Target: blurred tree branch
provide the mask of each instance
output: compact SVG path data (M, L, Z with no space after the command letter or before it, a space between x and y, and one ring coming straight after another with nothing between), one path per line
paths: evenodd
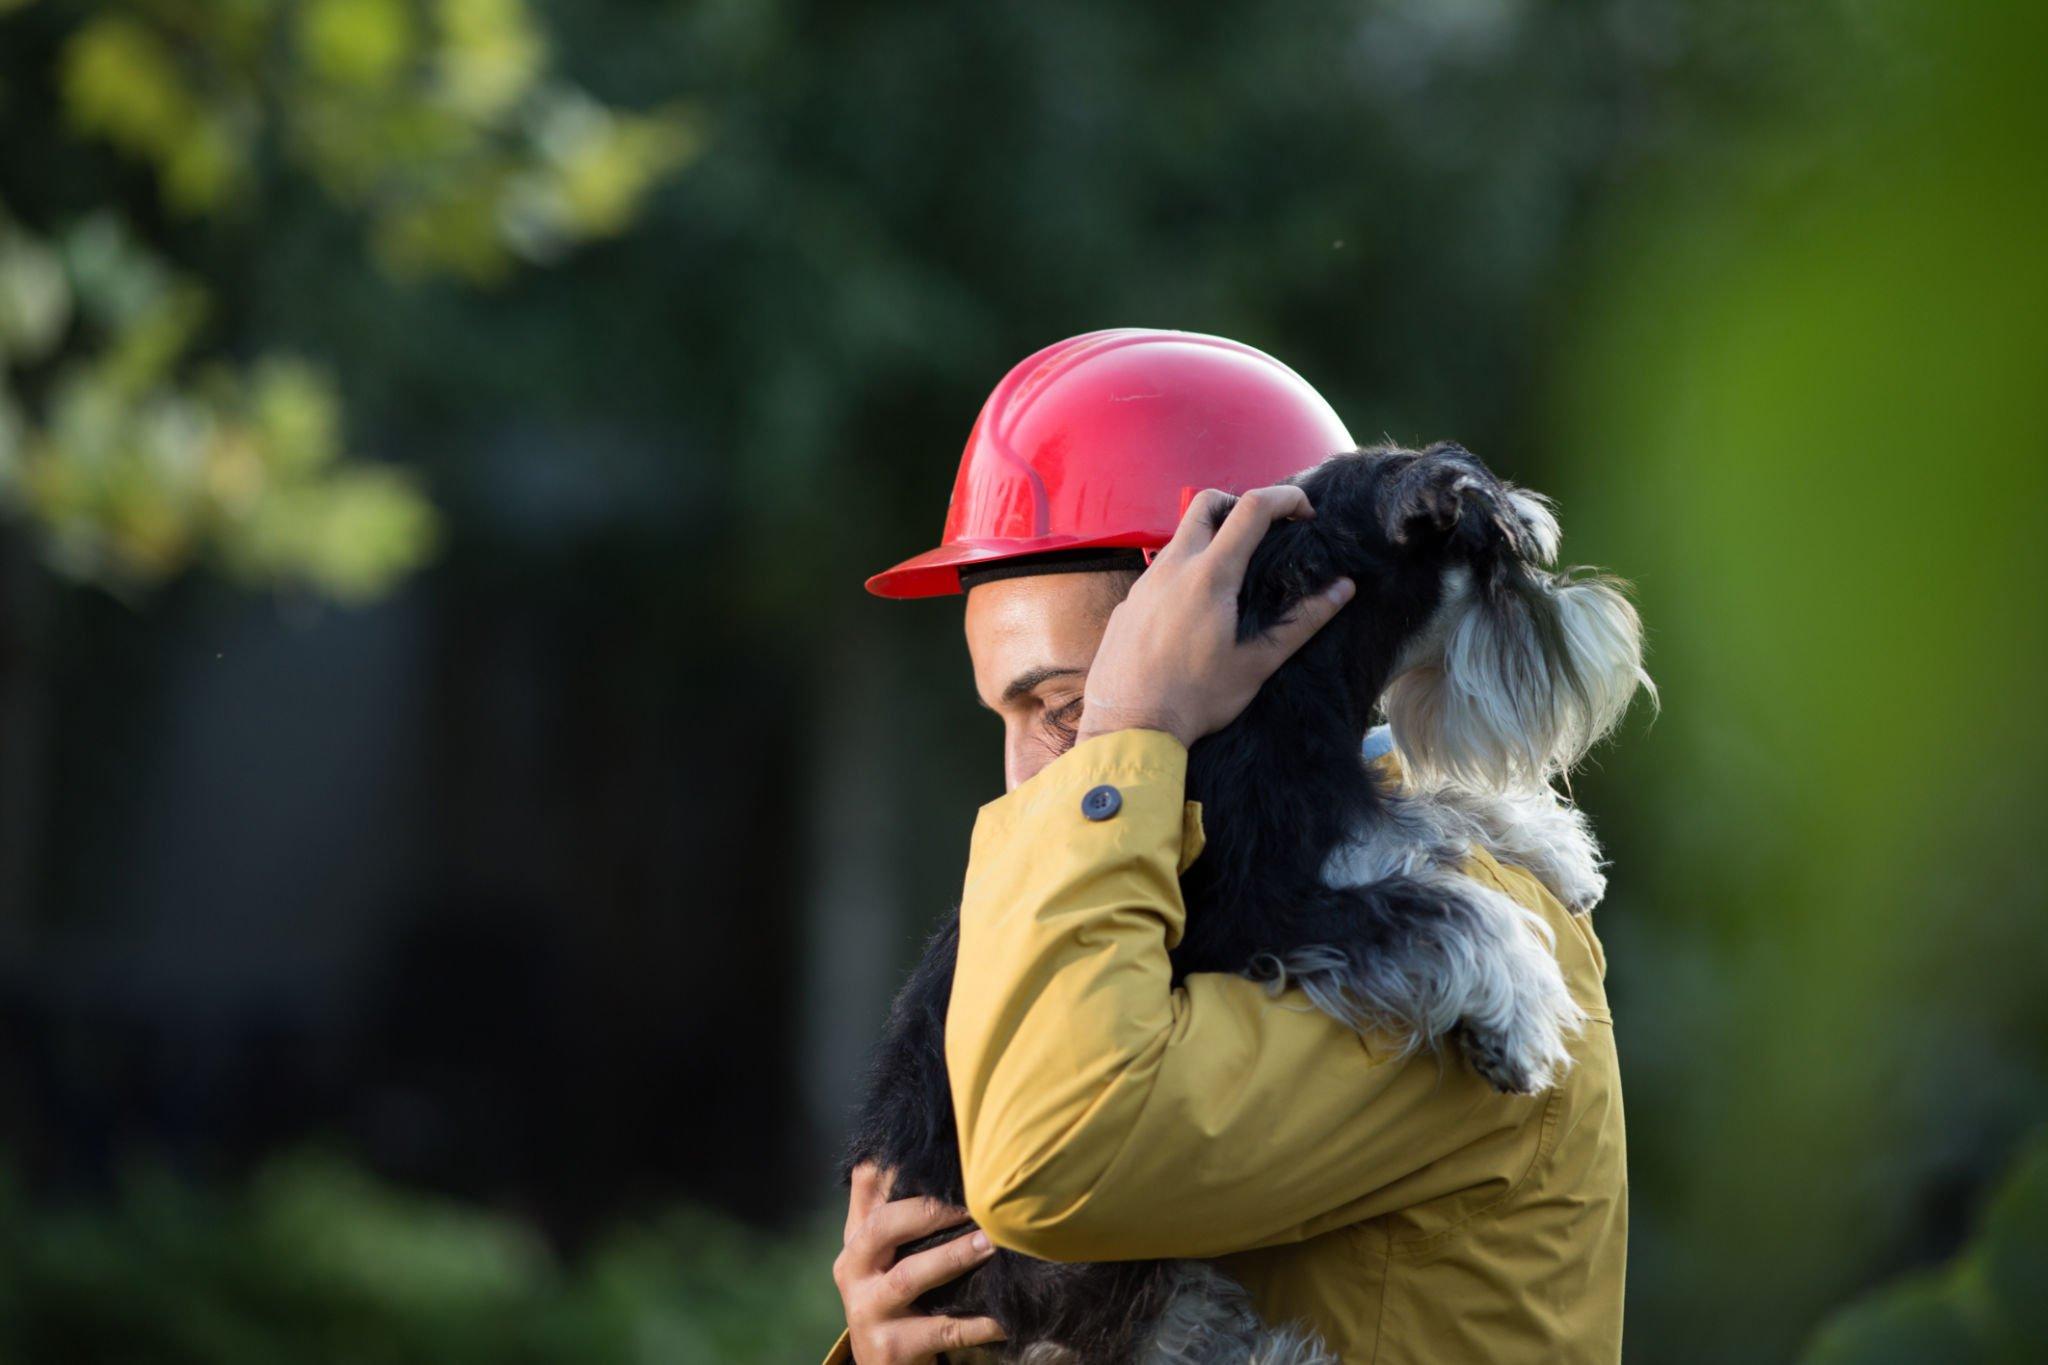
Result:
M624 231L651 189L696 154L700 134L688 108L619 112L549 74L549 45L522 0L310 0L303 4L198 5L155 0L67 7L29 2L0 9L57 11L69 24L58 49L56 90L65 128L146 168L170 221L208 218L243 236L262 231L260 188L267 178L304 177L342 213L361 220L367 253L385 273L407 281L441 273L473 286L498 283L518 264L553 262L579 243ZM148 225L109 207L54 230L36 204L0 200L0 509L31 525L53 569L130 597L200 562L252 586L291 586L350 601L376 596L425 560L435 542L436 516L416 478L394 467L346 457L342 393L323 369L303 359L265 353L243 363L205 353L211 297L224 284L173 270Z
M351 601L377 595L425 558L434 540L434 513L413 478L400 468L342 458L340 396L324 373L303 362L270 355L246 366L190 358L208 309L205 289L165 268L111 216L100 214L48 242L0 219L0 352L8 359L8 386L0 391L0 494L38 529L46 562L64 574L130 596L202 560L251 585L295 585Z

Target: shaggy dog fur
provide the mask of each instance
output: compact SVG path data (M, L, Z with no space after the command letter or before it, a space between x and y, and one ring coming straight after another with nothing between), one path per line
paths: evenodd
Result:
M1187 796L1203 803L1207 848L1183 877L1188 929L1172 955L1175 982L1190 972L1234 972L1301 989L1316 1006L1356 1029L1390 1030L1411 1048L1457 1048L1477 1073L1504 1093L1533 1093L1553 1085L1570 1065L1568 1042L1582 1024L1540 915L1460 872L1472 845L1533 873L1575 913L1592 909L1604 892L1603 861L1583 816L1551 786L1618 723L1638 687L1654 689L1642 667L1642 626L1614 579L1553 569L1560 534L1547 499L1498 479L1467 450L1444 443L1419 452L1384 446L1335 457L1298 477L1318 515L1272 527L1254 553L1240 597L1240 639L1262 634L1341 574L1358 584L1355 599L1275 673L1237 721L1192 748ZM928 1311L994 1315L1009 1335L990 1357L1028 1365L1135 1361L1147 1365L1310 1365L1335 1359L1309 1335L1260 1323L1242 1289L1211 1266L1190 1260L1056 1265L1001 1250L977 1270L925 1297ZM958 941L957 916L934 937L893 1007L844 1164L873 1160L895 1171L893 1195L964 1200L942 1039ZM1361 759L1360 741L1383 708L1407 780L1398 790ZM901 1250L906 1255L963 1233L954 1228Z

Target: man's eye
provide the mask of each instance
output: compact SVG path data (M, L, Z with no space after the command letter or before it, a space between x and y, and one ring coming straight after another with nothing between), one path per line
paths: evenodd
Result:
M1077 698L1056 707L1048 707L1045 713L1045 722L1048 727L1064 736L1071 736L1074 732L1083 708L1083 699Z

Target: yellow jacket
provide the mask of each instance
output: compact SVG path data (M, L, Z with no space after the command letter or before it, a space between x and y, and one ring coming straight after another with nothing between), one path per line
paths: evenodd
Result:
M1452 1055L1399 1054L1389 1038L1362 1036L1285 992L1233 975L1195 974L1173 989L1167 955L1185 923L1178 876L1203 847L1199 804L1184 800L1186 749L1165 733L1126 730L1084 742L978 814L963 893L959 958L946 1036L969 1211L998 1245L1049 1260L1211 1257L1246 1286L1267 1321L1305 1320L1345 1362L1615 1362L1620 1356L1626 1225L1626 1169L1622 1104L1601 947L1585 917L1570 915L1534 877L1475 849L1466 870L1541 913L1552 926L1566 982L1592 1021L1571 1048L1575 1064L1557 1089L1531 1098L1499 1095ZM1081 816L1082 794L1107 783L1121 791L1121 809L1103 821ZM849 1359L843 1338L826 1365Z

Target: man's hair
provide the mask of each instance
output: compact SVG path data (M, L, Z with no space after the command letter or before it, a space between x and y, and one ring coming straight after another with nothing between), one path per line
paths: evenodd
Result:
M1143 569L1126 569L1111 570L1104 574L1102 580L1105 588L1111 595L1110 600L1112 606L1121 602L1128 595L1142 573Z
M964 567L958 572L963 593L983 583L1008 578L1059 573L1090 573L1098 575L1112 607L1123 600L1144 570L1145 558L1141 550L1129 546L1089 549L1053 551L1013 558L990 564Z
M969 565L961 570L961 591L1000 579L1020 579L1041 573L1114 573L1127 592L1145 571L1145 550L1113 545L1091 551L1048 551L1039 555L1019 555L1014 559L1002 559L991 565Z

